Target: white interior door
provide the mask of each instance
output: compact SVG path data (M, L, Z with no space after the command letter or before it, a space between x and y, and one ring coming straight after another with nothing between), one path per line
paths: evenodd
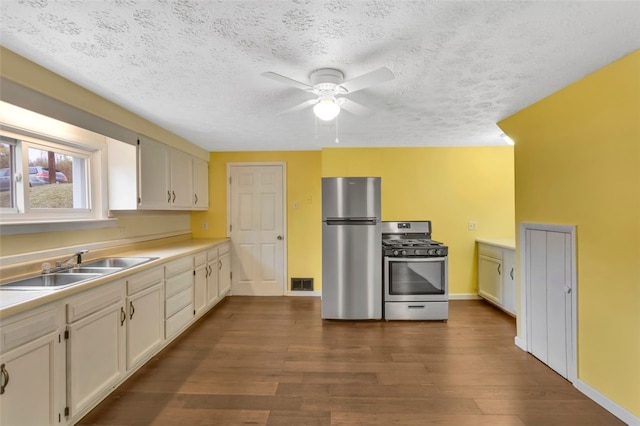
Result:
M232 249L232 285L231 294L236 295L284 295L285 283L284 183L285 171L285 164L254 164L232 164L228 165L229 185L229 226Z
M526 322L528 351L571 382L575 379L574 328L572 324L574 316L574 304L573 239L572 233L538 229L527 229L525 233L525 255L527 315Z

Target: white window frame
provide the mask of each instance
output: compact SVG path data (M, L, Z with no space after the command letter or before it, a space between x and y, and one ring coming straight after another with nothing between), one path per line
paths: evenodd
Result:
M114 226L114 220L108 219L107 194L107 145L105 136L0 101L0 133L18 141L15 152L16 180L16 209L0 209L0 233L4 235L48 231ZM23 197L25 186L29 182L27 153L28 147L66 153L85 158L88 177L86 184L89 198L87 209L30 209Z

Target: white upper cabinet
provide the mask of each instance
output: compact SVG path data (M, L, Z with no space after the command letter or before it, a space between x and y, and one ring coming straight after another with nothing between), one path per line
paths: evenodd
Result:
M137 142L137 146L108 138L109 210L208 210L208 163L181 151L141 135Z

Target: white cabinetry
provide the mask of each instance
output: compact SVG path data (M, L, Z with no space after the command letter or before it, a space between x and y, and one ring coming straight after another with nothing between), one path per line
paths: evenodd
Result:
M194 255L194 292L193 290L194 297L194 315L199 316L205 312L208 305L207 301L208 297L207 284L209 268L207 261L207 253L205 252Z
M3 321L0 337L0 425L56 425L63 418L65 398L64 391L64 343L61 343L62 315L63 310L55 304Z
M141 135L136 146L108 138L108 164L109 210L206 210L208 206L208 163L179 150Z
M515 267L515 254L513 249L503 247L484 243L478 243L478 295L504 310L514 315L516 314Z
M192 255L187 257L173 261L165 265L165 339L171 339L174 337L190 323L194 316L193 293L193 283L194 281L193 268L194 261Z
M220 298L222 298L230 292L231 288L231 267L230 260L229 243L222 245L218 248L219 263L218 280L218 293Z
M67 399L71 418L75 417L95 405L125 374L125 325L127 317L125 310L124 282L118 281L82 293L68 300L67 305L67 352L68 378Z
M193 161L193 210L207 210L209 206L208 187L208 162L194 158Z
M161 346L164 340L164 297L163 274L162 268L156 268L127 278L127 307L128 311L127 328L127 371L145 361Z
M210 307L214 306L221 298L219 294L219 279L218 272L219 268L218 249L216 248L208 251L207 254L207 305Z

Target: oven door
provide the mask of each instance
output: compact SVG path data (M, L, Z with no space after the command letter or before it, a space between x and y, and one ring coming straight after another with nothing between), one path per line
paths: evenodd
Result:
M402 301L448 301L448 268L447 257L413 258L406 258L384 257L384 280L385 302Z

